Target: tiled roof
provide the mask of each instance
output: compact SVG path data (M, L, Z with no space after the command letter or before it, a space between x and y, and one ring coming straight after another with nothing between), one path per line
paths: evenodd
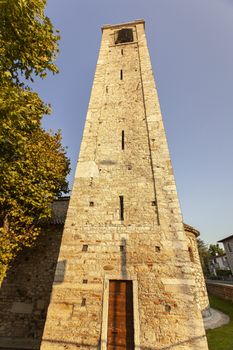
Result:
M223 243L223 242L233 238L233 235L231 235L227 237L222 239L223 240L219 240L217 241Z
M200 234L200 232L191 226L187 224L184 223L183 226L184 224L184 230L192 233L195 234L195 235L197 238Z

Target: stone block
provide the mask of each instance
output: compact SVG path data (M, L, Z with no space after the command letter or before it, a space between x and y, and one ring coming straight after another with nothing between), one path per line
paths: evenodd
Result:
M12 313L18 313L27 314L31 314L33 309L33 305L32 303L18 302L13 302L11 310Z
M51 320L52 319L68 319L71 317L73 308L73 304L61 303L51 303L49 307L49 312Z

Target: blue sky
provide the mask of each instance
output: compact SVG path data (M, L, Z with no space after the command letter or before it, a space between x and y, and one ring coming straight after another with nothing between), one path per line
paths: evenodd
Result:
M63 142L68 148L68 155L71 159L72 171L69 179L72 184L96 64L101 37L101 25L106 24L113 24L141 18L145 18L148 44L160 100L183 216L185 222L194 226L201 231L201 238L208 243L215 243L217 240L233 233L233 75L233 0L227 0L110 0L48 0L47 13L54 25L61 33L60 53L57 63L60 69L60 75L50 76L44 81L37 81L34 86L44 101L52 104L53 110L52 116L45 117L43 124L46 129L62 130Z

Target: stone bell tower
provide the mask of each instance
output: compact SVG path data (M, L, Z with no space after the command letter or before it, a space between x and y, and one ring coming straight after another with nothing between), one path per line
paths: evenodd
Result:
M57 268L41 346L42 350L82 349L121 350L141 349L208 350L201 314L195 295L195 286L188 248L188 241L185 235L163 123L146 40L143 19L128 23L104 26L100 51L84 131L78 163L61 246Z

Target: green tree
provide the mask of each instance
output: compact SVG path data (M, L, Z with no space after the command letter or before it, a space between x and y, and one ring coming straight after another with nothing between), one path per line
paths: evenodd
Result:
M46 4L46 0L0 0L0 74L1 80L13 81L14 83L23 84L23 78L34 80L32 76L37 75L41 77L45 77L48 70L57 74L58 70L54 62L58 52L58 43L59 37L58 32L54 33L54 29L50 20L44 13L44 9Z
M0 148L5 148L8 143L9 149L7 160L5 154L1 157L0 176L1 189L0 204L0 219L2 226L0 229L0 261L1 265L0 270L3 275L9 263L22 248L26 246L31 246L36 237L40 232L40 221L50 216L51 212L50 205L54 198L68 191L67 184L65 180L67 174L69 170L69 164L66 157L64 149L61 144L61 138L60 133L53 134L45 132L43 129L38 128L35 132L24 133L24 142L20 142L21 137L11 143L10 135L6 143L0 136Z
M204 274L204 275L208 275L209 273L209 262L210 256L207 245L206 245L204 241L199 238L197 238L197 242L200 259L200 260Z
M209 251L210 256L214 257L217 256L222 255L224 254L224 250L218 245L220 244L210 244L208 251Z
M40 232L40 222L51 215L50 206L55 197L60 196L62 192L68 192L66 177L69 171L69 164L65 150L62 146L60 132L54 133L43 130L41 126L42 116L50 113L50 108L42 102L37 93L33 92L26 81L32 82L35 76L45 78L48 71L56 74L58 70L54 62L58 52L58 46L59 34L55 32L49 19L44 14L46 0L0 0L0 7L0 185L0 283L8 267L18 252L26 246L31 246Z

